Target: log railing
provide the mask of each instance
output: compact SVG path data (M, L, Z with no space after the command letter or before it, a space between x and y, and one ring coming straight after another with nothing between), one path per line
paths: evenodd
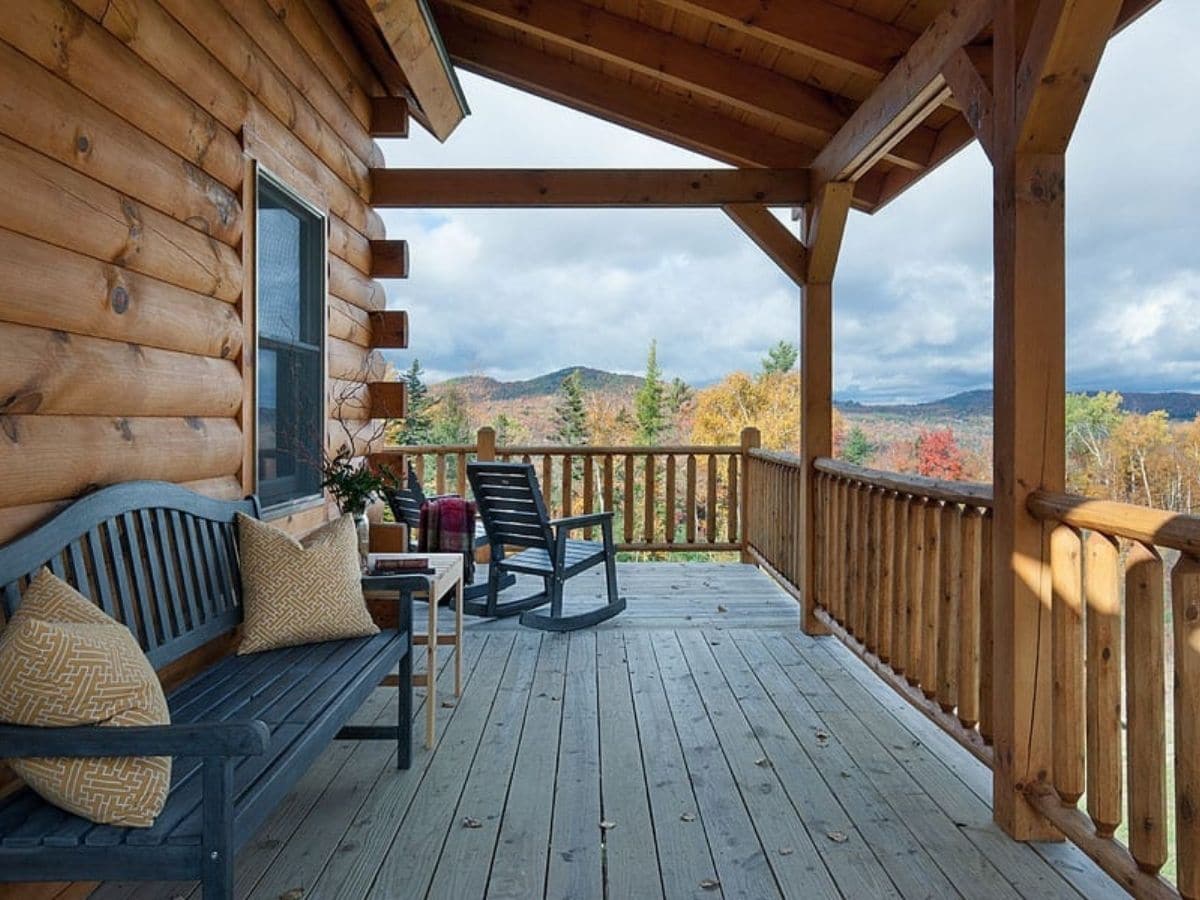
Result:
M1049 533L1052 589L1053 778L1029 798L1050 821L1137 896L1200 897L1200 517L1062 494L1035 493L1028 502L1031 513L1053 526ZM1178 891L1157 873L1170 864L1173 851Z
M496 446L493 432L485 427L474 444L389 447L373 457L384 462L402 457L410 461L428 494L469 493L466 475L466 463L473 459L528 462L534 465L551 516L571 516L601 510L614 511L614 532L620 550L650 552L743 552L743 513L744 451L741 445L613 446L524 445Z

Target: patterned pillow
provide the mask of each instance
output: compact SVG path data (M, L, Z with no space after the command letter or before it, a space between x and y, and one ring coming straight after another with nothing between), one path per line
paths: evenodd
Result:
M0 720L11 724L51 727L84 725L135 726L169 724L169 711L159 680L131 632L50 572L42 570L32 581L11 621L0 634ZM56 758L8 759L15 773L49 802L97 823L149 828L165 805L170 785L170 757L115 757L78 759Z
M345 515L313 532L302 543L287 533L264 522L239 514L239 552L243 593L244 621L239 655L289 646L372 635L380 632L367 609L361 589L361 574L356 531L352 516Z

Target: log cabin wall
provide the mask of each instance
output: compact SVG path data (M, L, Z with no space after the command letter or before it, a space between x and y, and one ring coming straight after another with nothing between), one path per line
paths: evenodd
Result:
M11 540L90 487L147 477L178 482L212 496L233 498L253 489L253 174L256 163L328 217L327 377L330 396L344 397L341 417L366 424L373 411L396 409L396 386L370 388L384 379L384 362L371 346L402 346L403 313L383 314L385 291L372 277L372 243L385 237L382 221L369 205L370 167L382 164L382 153L370 135L373 96L385 93L328 0L25 0L5 5L0 24L0 272L0 542ZM297 534L313 529L336 510L321 502L277 522ZM402 242L386 242L389 276ZM330 419L331 441L343 431Z

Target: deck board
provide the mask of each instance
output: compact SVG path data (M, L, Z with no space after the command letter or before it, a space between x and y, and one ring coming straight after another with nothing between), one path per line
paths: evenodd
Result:
M327 750L238 859L238 898L515 898L952 897L1118 897L1120 890L1070 845L1018 845L990 823L990 772L881 682L833 638L807 638L798 632L795 603L759 571L740 565L622 564L619 574L628 611L595 629L564 635L521 630L514 620L468 624L463 698L438 705L438 746L414 748L414 766L407 772L396 770L393 746L338 741ZM195 885L112 883L93 894L99 900L155 900L199 895ZM360 711L358 721L387 721L394 712L394 691L381 687ZM599 600L603 581L581 576L567 606ZM439 684L452 699L450 654L444 654ZM417 690L414 714L420 722L425 691Z

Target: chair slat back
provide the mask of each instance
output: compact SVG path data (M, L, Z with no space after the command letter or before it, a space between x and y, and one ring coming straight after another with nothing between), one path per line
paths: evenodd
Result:
M160 668L239 625L242 615L236 529L236 513L259 517L258 500L219 501L168 483L141 481L109 486L79 499L34 530L0 548L0 589L5 617L12 617L31 578L44 566L69 583L133 633L155 667Z
M410 530L419 528L421 507L427 499L420 481L410 463L408 467L406 487L402 489L386 492L386 499L397 522L407 525Z
M533 465L524 463L473 462L467 464L467 473L479 512L491 543L501 545L551 549L554 540L549 518Z

